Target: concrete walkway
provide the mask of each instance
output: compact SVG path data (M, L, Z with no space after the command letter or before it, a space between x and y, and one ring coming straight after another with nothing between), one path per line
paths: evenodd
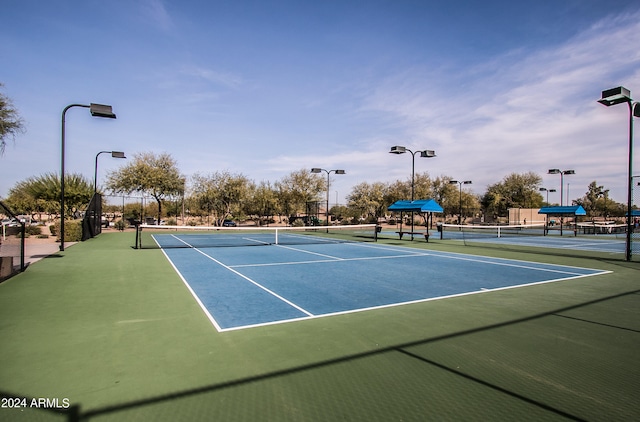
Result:
M40 239L27 239L25 246L24 262L25 268L38 261L59 252L60 244L53 240L49 240L45 241ZM0 257L13 257L12 264L13 270L10 274L14 275L20 271L20 242L12 239L8 242L6 241L0 245ZM70 246L76 243L74 242L65 242L65 246ZM8 273L3 275L3 279L10 275Z

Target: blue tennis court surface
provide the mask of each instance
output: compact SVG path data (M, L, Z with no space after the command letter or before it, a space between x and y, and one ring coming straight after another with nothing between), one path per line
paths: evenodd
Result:
M223 331L367 310L455 296L603 274L602 270L440 252L367 243L341 243L292 246L277 245L250 247L164 249L163 251L216 328Z

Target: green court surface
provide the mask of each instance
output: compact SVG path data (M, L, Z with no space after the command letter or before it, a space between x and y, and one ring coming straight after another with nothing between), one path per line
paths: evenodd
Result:
M27 271L0 284L0 420L90 421L200 421L286 421L563 420L640 421L640 263L461 246L451 241L414 242L387 240L382 242L446 252L473 254L606 270L606 274L347 314L218 333L160 250L133 250L133 233L106 233L30 265Z

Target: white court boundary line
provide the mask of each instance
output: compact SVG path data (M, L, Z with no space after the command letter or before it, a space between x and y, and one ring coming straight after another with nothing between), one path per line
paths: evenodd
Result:
M275 321L241 326L232 327L219 330L221 332L235 331L244 329L260 327L294 322L348 314L382 309L421 303L445 299L493 292L497 291L513 289L530 286L552 283L574 279L599 275L612 272L607 270L606 272L575 276L558 279L547 280L536 282L496 288L491 289L481 288L476 291L467 292L455 294L395 303L370 307L347 310L298 318Z
M177 236L176 239L190 246L190 249L195 250L223 267L236 274L272 295L304 313L310 317L314 315L296 305L274 292L235 270L223 264L217 260L179 238ZM161 248L162 252L198 304L214 327L219 332L229 331L231 329L223 329L214 318L185 278L168 255L165 250ZM157 240L152 236L154 240L157 244ZM291 319L290 321L299 320L297 319ZM307 319L303 317L302 319Z
M218 332L220 332L223 330L217 322L210 313L206 307L181 273L170 258L166 253L164 249L162 251L165 256L180 278L189 291L205 314L209 320L211 322Z

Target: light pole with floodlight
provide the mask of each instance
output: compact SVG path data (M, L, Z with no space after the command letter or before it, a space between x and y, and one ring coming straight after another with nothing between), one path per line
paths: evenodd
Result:
M598 190L599 191L595 192L596 197L596 201L600 198L604 198L604 205L602 213L603 219L606 224L607 219L606 215L608 195L610 190L608 189L604 189L604 186L597 186ZM595 216L593 216L591 221L595 221ZM597 201L595 205L594 203L594 208L597 208Z
M389 153L396 154L403 154L407 152L411 153L412 157L412 168L411 191L411 201L414 202L414 189L415 167L415 158L416 154L420 153L420 157L425 158L432 158L437 156L434 150L425 150L413 151L403 146L392 146ZM411 224L412 228L411 232L411 238L413 241L414 223L414 214L412 211L411 216Z
M575 174L575 170L567 170L553 169L549 169L547 174L560 174L561 176L561 197L560 206L563 206L563 199L564 179L564 175L571 175ZM567 202L568 204L568 200L567 198Z
M115 119L116 117L112 110L112 106L92 103L90 105L78 104L72 104L67 106L63 109L61 123L62 123L61 142L61 176L60 211L61 224L60 227L60 251L64 251L64 240L65 232L64 228L65 224L65 205L64 207L65 189L65 118L67 110L73 107L78 107L89 108L92 116L96 117L111 118Z
M543 187L538 189L540 190L538 191L542 192L546 192L546 201L548 207L549 205L549 193L555 193L556 191L556 189L548 189Z
M327 193L326 198L327 196L326 203L326 226L330 225L329 224L329 203L330 181L330 173L334 172L333 173L342 175L346 174L345 170L327 170L320 168L312 168L310 173L321 173L322 171L326 172L327 176Z
M458 224L462 225L462 185L465 184L472 184L472 181L468 180L466 181L462 181L453 180L449 181L449 184L459 184L459 220Z
M94 196L97 192L97 180L98 162L98 156L104 153L110 153L112 157L112 158L116 158L125 159L126 157L124 152L118 151L101 151L96 155L95 162L94 183Z
M631 234L633 229L632 218L632 208L633 160L633 117L640 117L640 107L638 107L638 102L632 100L629 90L621 86L603 91L602 92L601 99L597 101L607 107L623 103L627 103L629 108L629 135L628 158L628 180L627 213L626 248L625 256L627 261L631 260L632 237Z

